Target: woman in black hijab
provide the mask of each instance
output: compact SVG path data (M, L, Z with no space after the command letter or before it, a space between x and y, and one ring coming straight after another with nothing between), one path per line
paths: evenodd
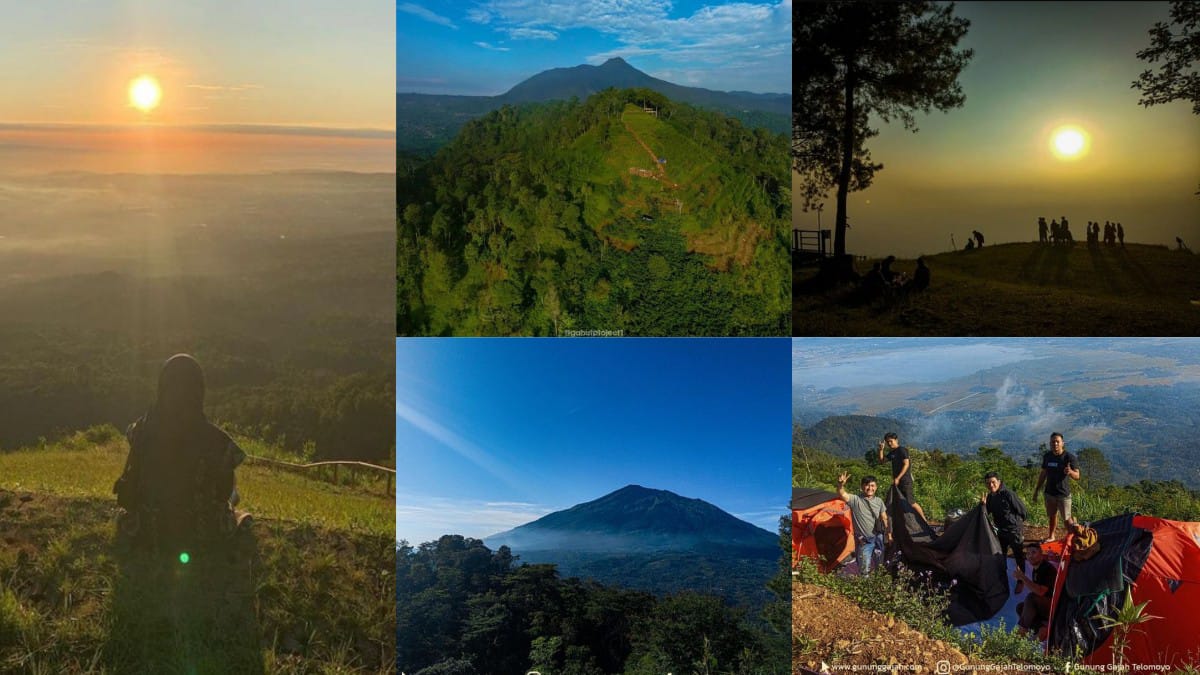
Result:
M237 516L232 508L237 500L233 470L245 459L245 454L227 434L207 421L203 411L204 381L202 370L194 358L185 354L177 354L166 361L160 373L156 402L149 412L129 426L126 432L130 445L130 452L122 475L113 487L123 511L118 520L118 534L159 549L175 549L214 540L233 533L245 516Z

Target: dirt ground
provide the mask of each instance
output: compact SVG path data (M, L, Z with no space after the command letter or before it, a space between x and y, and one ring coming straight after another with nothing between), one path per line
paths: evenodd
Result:
M822 664L830 666L861 665L892 665L905 668L903 672L936 672L938 661L947 661L951 666L968 664L987 665L983 661L969 659L955 647L940 640L934 640L911 628L901 620L864 609L838 593L822 587L796 582L792 591L793 673L800 673L802 667L821 673ZM959 673L972 673L973 669L953 671Z

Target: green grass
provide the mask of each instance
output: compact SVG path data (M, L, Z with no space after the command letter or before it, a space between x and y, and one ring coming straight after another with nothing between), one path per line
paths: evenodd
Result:
M114 541L115 501L109 493L127 451L122 437L109 427L84 431L56 444L0 454L0 672L47 673L395 673L395 551L392 498L255 467L237 470L244 506L256 516L249 535L238 541L235 556L227 548L193 551L186 566L175 555L155 556L125 548Z
M877 303L855 306L848 302L848 287L820 293L806 292L804 284L816 273L810 267L793 273L793 333L797 335L882 335L893 336L956 335L1020 336L1025 335L1195 335L1200 333L1200 307L1189 303L1200 295L1200 257L1156 246L1130 244L1125 248L1050 247L1032 243L1014 243L926 256L932 279L929 291L890 305ZM892 269L912 274L915 261L899 260ZM874 260L856 263L860 274L869 271Z
M238 507L260 518L282 519L326 527L390 536L394 534L394 505L381 479L363 485L341 486L314 479L315 474L300 474L247 461L236 472L238 490L242 500ZM111 427L96 427L73 435L57 443L8 452L0 453L0 489L35 492L68 497L112 498L112 487L122 471L129 448L124 437ZM245 450L257 456L264 452L255 441L248 442L238 439Z

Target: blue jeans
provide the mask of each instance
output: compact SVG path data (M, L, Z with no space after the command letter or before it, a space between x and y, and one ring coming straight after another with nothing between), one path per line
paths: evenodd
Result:
M874 552L879 545L878 536L873 536L857 543L855 553L860 575L868 575L872 566Z

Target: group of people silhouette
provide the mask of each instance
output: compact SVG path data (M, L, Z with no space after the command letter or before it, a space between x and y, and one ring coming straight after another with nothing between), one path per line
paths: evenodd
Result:
M1044 217L1038 217L1039 242L1055 245L1073 245L1074 241L1067 218L1063 216L1060 222L1054 219L1048 226ZM1125 232L1121 223L1106 221L1103 230L1103 243L1107 246L1124 245ZM1096 247L1100 245L1101 227L1098 221L1087 221L1087 242L1089 247Z
M867 301L882 298L888 299L915 291L925 291L929 286L931 277L930 270L922 256L917 259L917 267L912 276L890 269L896 258L892 254L882 261L874 263L872 270L861 279L860 290Z

